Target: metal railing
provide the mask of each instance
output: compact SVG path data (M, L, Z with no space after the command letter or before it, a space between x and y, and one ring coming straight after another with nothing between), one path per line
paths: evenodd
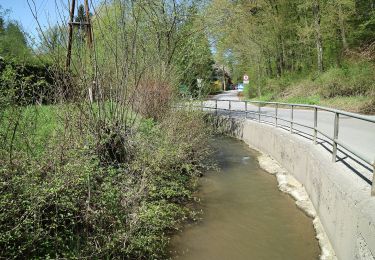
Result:
M210 106L206 106L202 100L200 105L202 110L205 109L214 109L217 116L218 111L228 111L230 116L232 116L233 112L244 113L247 119L249 114L257 116L258 122L262 122L261 118L262 116L274 119L273 125L276 127L280 126L289 128L291 134L294 132L294 125L296 125L313 130L312 134L299 130L297 131L308 135L313 136L313 143L317 145L318 134L320 134L332 142L332 162L336 162L338 149L338 146L340 146L350 153L371 166L373 173L371 195L375 197L375 153L371 159L369 156L338 139L339 133L339 128L340 116L344 116L357 119L375 124L375 119L362 115L329 108L320 106L304 104L296 104L277 102L249 101L227 100L206 100L209 102L214 102L214 107ZM334 114L333 131L333 136L331 136L318 129L318 111L326 111ZM313 126L310 126L294 121L294 112L297 107L313 110L314 113ZM290 120L286 119L279 116L279 111L280 107L290 107ZM266 105L273 105L275 110L274 109L275 115L263 114L261 107ZM235 102L244 103L244 110L238 110L232 109L232 103ZM256 104L258 111L248 110L248 104ZM218 102L228 102L228 108L218 107ZM287 122L290 126L281 125L279 121ZM266 123L273 123L268 121L263 121ZM375 137L375 131L374 133L374 139Z

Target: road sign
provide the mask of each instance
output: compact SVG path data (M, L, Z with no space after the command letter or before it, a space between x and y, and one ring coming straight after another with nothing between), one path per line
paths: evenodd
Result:
M243 77L243 84L249 84L249 76L245 74Z

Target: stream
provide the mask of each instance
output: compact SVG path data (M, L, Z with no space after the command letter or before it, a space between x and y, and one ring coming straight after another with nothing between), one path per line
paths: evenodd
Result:
M183 231L172 238L171 251L173 259L193 260L235 260L246 259L253 260L272 259L299 260L318 259L320 251L311 219L296 207L294 200L288 195L278 190L276 178L259 167L257 159L258 153L251 149L244 143L235 139L227 137L219 137L214 140L213 145L215 151L214 155L220 171L210 171L201 179L200 190L198 196L201 200L199 206L202 210L201 220L186 226Z

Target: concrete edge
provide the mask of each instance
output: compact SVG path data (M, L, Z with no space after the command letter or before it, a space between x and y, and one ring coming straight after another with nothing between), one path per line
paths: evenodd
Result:
M280 165L277 161L270 156L265 154L261 151L249 145L250 148L255 150L262 154L258 158L258 160L260 167L270 174L275 175L278 182L278 186L279 190L290 195L296 202L296 206L300 209L309 217L313 219L312 221L316 234L316 238L318 241L321 250L320 257L321 260L337 260L337 258L323 226L309 197L305 189L302 184L298 182L295 178L284 169Z

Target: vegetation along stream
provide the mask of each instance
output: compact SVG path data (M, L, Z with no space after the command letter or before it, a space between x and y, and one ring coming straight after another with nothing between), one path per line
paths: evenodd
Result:
M202 220L188 226L180 233L175 236L172 241L172 250L175 259L287 259L317 259L319 255L319 247L315 237L312 220L296 207L292 198L278 190L275 177L262 170L257 161L257 152L248 148L246 144L231 138L217 138L213 145L216 150L215 155L220 171L210 171L202 178L200 191L201 205L203 211Z

